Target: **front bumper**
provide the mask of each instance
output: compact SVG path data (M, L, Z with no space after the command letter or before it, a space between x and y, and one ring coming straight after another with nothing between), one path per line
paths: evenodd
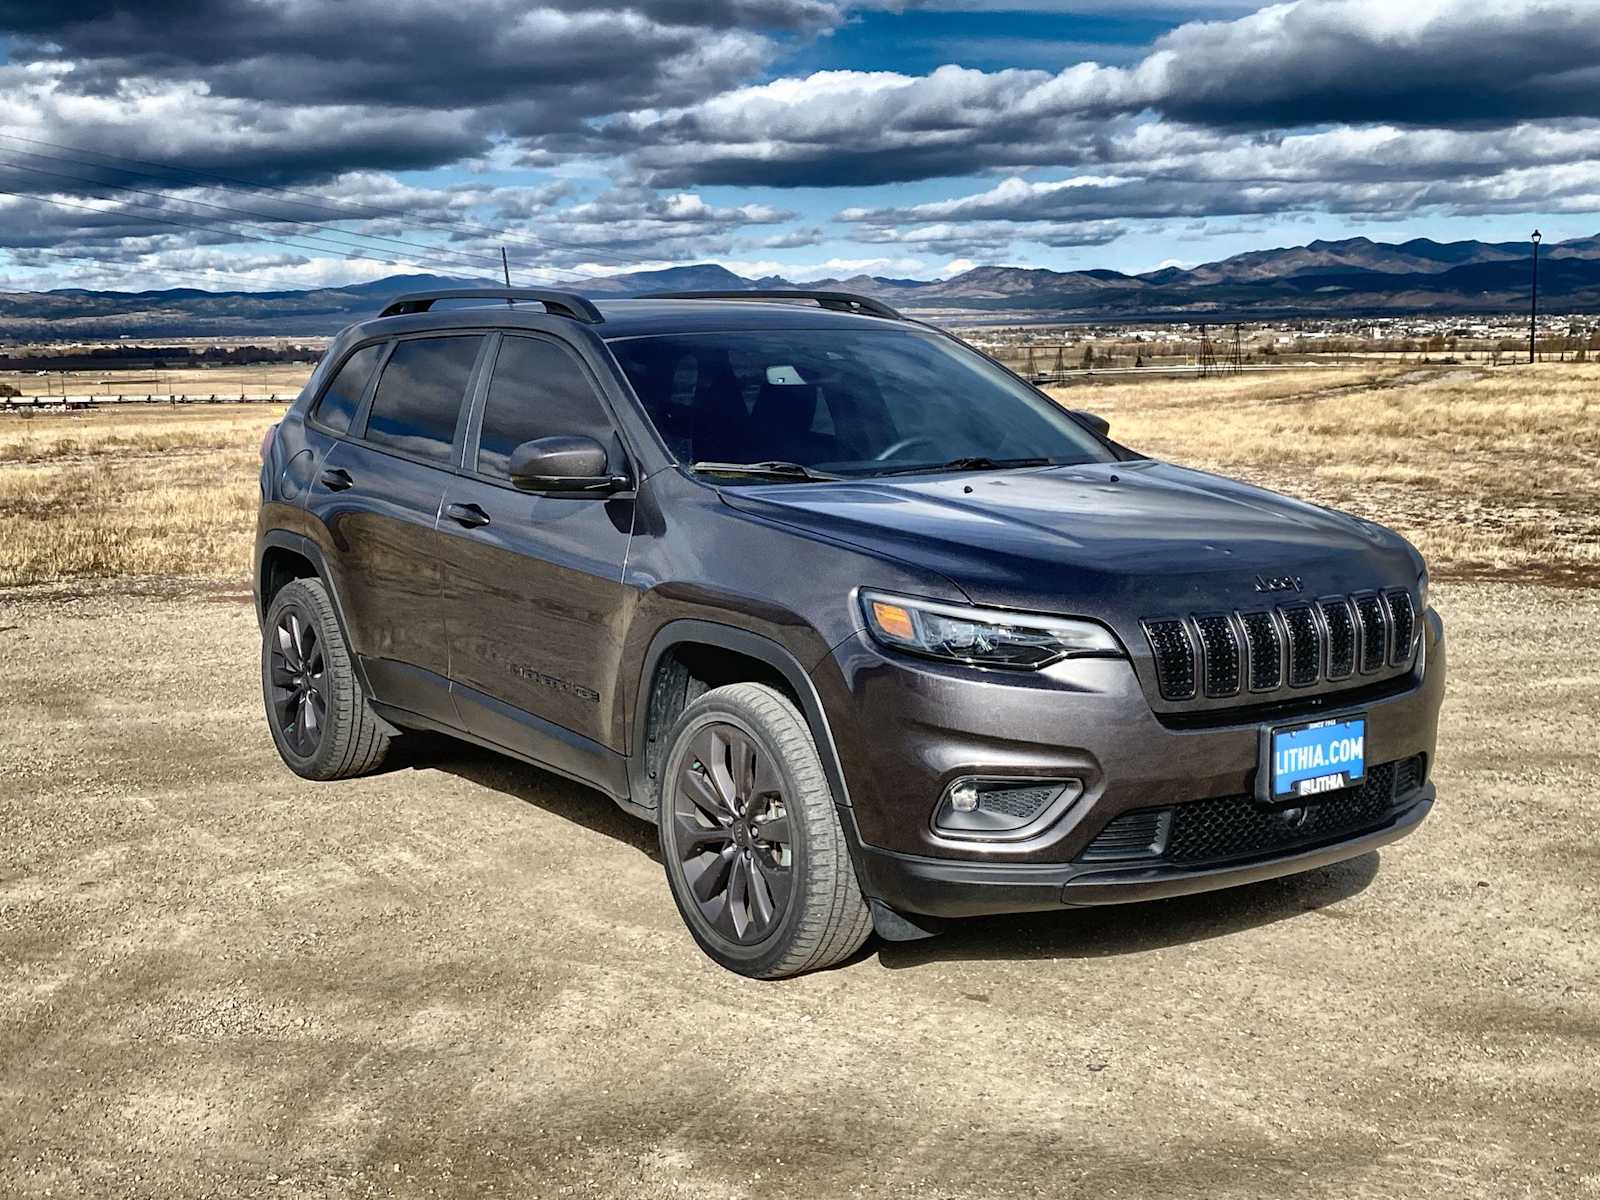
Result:
M1445 632L1432 611L1424 619L1422 652L1414 675L1352 707L1338 700L1303 712L1277 710L1183 724L1154 715L1128 662L1080 659L1032 676L1009 676L888 656L863 638L843 645L812 674L827 710L846 790L841 811L865 894L900 912L942 917L1021 911L1150 899L1225 887L1312 869L1361 854L1406 835L1426 816L1436 796L1431 783L1397 793L1392 808L1360 827L1313 844L1204 863L1092 861L1081 857L1108 824L1126 813L1254 793L1263 727L1358 708L1368 716L1368 763L1396 763L1419 756L1431 775L1445 675ZM967 775L1082 779L1085 794L1052 824L1026 840L1002 844L951 839L932 828L931 811L950 780Z
M865 894L899 912L944 918L953 918L1104 905L1160 899L1247 884L1321 868L1365 854L1409 835L1431 810L1436 795L1431 784L1383 825L1337 842L1256 860L1193 868L1172 866L1095 863L1052 864L971 862L904 855L859 845L856 863Z

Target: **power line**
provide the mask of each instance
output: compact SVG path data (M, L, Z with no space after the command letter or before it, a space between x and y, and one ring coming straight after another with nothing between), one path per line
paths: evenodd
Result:
M313 203L301 205L353 220L358 215L399 218L439 228L445 228L537 249L550 247L581 252L593 258L610 260L624 266L639 267L638 259L584 245L530 235L516 235L474 224L354 202L337 200L294 189L244 180L167 163L113 154L21 135L0 133L0 138L155 168L159 171L220 183L229 187L305 198ZM123 167L112 166L106 168L134 175L153 176L151 171L137 171ZM79 165L106 167L102 164L78 160ZM567 272L583 277L579 272Z

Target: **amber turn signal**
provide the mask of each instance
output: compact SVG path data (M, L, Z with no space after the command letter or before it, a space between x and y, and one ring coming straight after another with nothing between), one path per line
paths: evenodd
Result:
M880 629L892 636L909 640L913 639L915 632L911 615L905 608L880 601L874 600L872 604L873 615Z

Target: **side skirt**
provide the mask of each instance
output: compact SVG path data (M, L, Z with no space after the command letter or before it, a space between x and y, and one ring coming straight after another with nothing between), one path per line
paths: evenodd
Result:
M649 813L631 802L626 757L594 741L429 671L390 660L362 659L362 663L373 684L372 706L379 716L396 726L444 733L515 758L603 792L626 811L649 819Z

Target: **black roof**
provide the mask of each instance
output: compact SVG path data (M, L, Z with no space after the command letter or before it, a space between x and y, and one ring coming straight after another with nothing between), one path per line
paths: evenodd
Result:
M672 296L595 300L573 293L533 289L485 289L419 293L396 298L376 317L352 326L344 335L358 338L450 328L544 326L550 316L566 318L606 339L670 333L719 332L766 329L863 328L902 325L900 314L870 299L832 292L736 295ZM433 308L433 304L447 302L452 306Z
M668 333L727 332L738 330L891 327L901 323L883 318L833 311L796 301L651 299L596 300L605 322L594 331L606 338Z

